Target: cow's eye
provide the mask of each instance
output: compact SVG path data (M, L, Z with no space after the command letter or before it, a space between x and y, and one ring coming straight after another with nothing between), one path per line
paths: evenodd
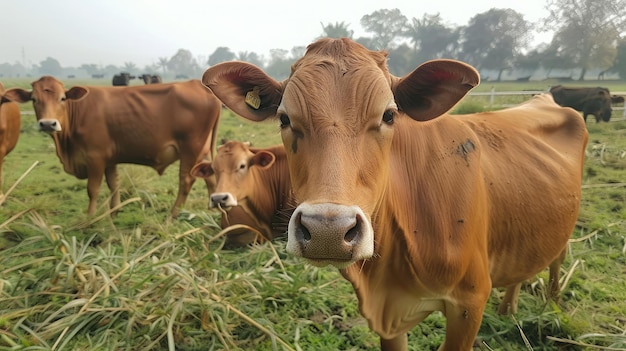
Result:
M241 164L239 167L240 170L242 170L246 168L246 165L245 164Z
M66 97L64 95L63 98L62 96L60 100L63 101L61 102L66 101Z
M288 116L286 114L282 113L281 113L279 117L280 121L280 129L288 127L290 124L290 120Z
M383 114L382 118L383 122L390 125L393 124L394 119L395 115L395 111L391 109L387 109Z

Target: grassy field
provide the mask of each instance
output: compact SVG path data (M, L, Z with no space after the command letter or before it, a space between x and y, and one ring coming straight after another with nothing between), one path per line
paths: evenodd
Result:
M378 350L378 339L360 315L352 288L334 268L314 268L285 254L285 239L240 250L222 250L223 239L216 221L218 213L208 210L207 192L203 182L197 182L179 219L167 218L177 190L177 162L161 176L146 166L121 165L120 173L123 208L113 220L105 209L108 191L104 185L97 216L86 216L87 200L86 183L64 173L49 136L37 132L31 105L25 105L19 146L5 159L4 192L11 191L0 208L0 350ZM582 208L561 274L563 290L559 304L546 300L547 270L523 286L518 313L513 317L499 317L495 311L503 292L494 290L485 312L479 336L482 350L626 350L626 167L626 120L598 124L589 120L590 139L584 171ZM277 122L252 123L224 111L218 138L245 140L261 147L280 142ZM444 338L445 319L437 312L409 333L410 350L435 350ZM546 82L510 83L485 83L476 90L546 90ZM459 111L486 107L484 97L469 97L457 107ZM5 87L29 87L30 80L3 81ZM503 98L487 109L518 102L512 98ZM626 84L611 82L611 91L626 91ZM110 84L106 81L82 83Z

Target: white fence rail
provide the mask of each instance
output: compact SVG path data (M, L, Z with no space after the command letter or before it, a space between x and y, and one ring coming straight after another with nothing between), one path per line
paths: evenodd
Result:
M493 88L488 92L470 92L467 96L485 96L489 97L489 104L493 106L496 97L501 96L513 96L528 95L530 99L531 96L543 93L548 93L548 89L544 91L540 90L516 91L495 91L495 88ZM623 103L621 104L613 106L613 111L622 111L622 119L626 118L626 109ZM626 99L626 91L622 91L618 92L611 92L611 96L612 95L624 96Z

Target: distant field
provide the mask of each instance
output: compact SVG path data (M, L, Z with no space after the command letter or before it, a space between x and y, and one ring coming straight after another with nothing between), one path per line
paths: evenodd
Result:
M87 205L86 183L64 173L49 136L37 133L31 104L25 104L22 129L18 146L5 160L4 191L17 184L0 209L0 349L17 350L353 350L378 350L378 341L358 312L357 301L351 287L334 268L312 268L285 254L285 240L235 251L222 249L216 212L207 210L208 198L204 182L196 182L181 217L173 220L167 216L176 195L178 162L169 167L161 178L150 168L124 164L120 171L123 207L117 217L111 220L103 206L92 219L85 214ZM546 301L547 270L524 286L518 312L514 318L497 316L496 309L502 291L494 291L486 309L480 335L483 350L569 350L626 349L626 151L626 120L600 124L588 121L590 136L584 173L582 205L578 223L561 273L563 290L559 304ZM278 122L252 123L224 110L218 138L250 141L257 146L269 146L280 142ZM446 319L436 312L409 334L411 350L434 350L443 340ZM503 83L485 82L475 90L547 90L545 82ZM473 104L487 109L518 102L514 99L504 99L486 107L484 100L469 97L458 105ZM626 91L626 82L593 82L616 91ZM78 84L109 85L109 80L90 81L64 80L67 87ZM21 86L28 89L31 79L17 81L3 80L5 87ZM99 203L104 204L109 193L104 184Z

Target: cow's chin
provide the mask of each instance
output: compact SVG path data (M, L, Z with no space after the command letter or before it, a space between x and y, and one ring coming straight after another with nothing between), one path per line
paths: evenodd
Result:
M351 260L347 261L341 260L330 260L326 259L322 260L321 259L317 259L301 258L303 259L309 264L316 267L320 267L333 266L338 269L344 269L355 263L355 261Z

